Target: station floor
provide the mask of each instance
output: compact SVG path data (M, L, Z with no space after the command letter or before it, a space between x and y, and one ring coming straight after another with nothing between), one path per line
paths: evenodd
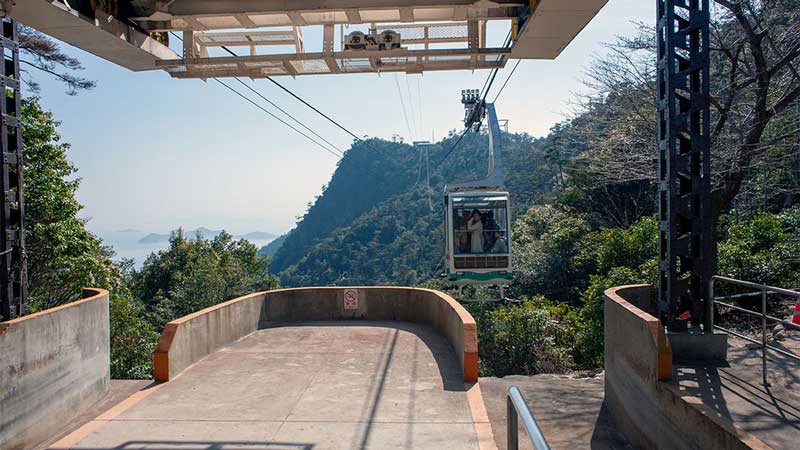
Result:
M169 382L146 389L95 419L50 448L81 450L335 450L372 449L478 449L478 441L462 373L448 341L430 328L407 322L319 322L266 329L253 334L206 357Z
M754 436L770 447L777 449L787 449L800 448L800 379L800 362L777 353L770 353L767 365L767 386L763 385L761 347L730 335L728 354L728 363L726 367L705 367L681 366L675 367L673 381L685 397L694 397L721 416L731 420L740 429ZM771 344L787 352L800 356L800 332L787 331L784 338Z

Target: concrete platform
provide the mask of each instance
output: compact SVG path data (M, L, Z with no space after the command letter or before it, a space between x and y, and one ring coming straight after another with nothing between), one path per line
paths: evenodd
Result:
M177 378L154 389L127 405L123 405L52 447L86 450L166 449L217 450L245 449L252 450L296 449L313 450L390 449L478 449L478 442L460 366L448 341L429 327L401 322L336 321L307 323L261 330L212 354L190 367Z
M729 341L728 360L730 367L708 367L680 365L674 368L675 374L673 383L678 386L683 396L700 401L720 416L728 419L740 429L754 436L773 448L780 449L798 448L800 441L800 363L784 356L771 353L767 368L769 387L762 385L761 351L759 346L731 336ZM788 332L785 340L771 343L789 352L800 354L800 333Z
M105 413L137 392L153 384L153 380L111 380L109 393L94 405L85 413L78 416L74 420L67 424L57 433L45 442L36 446L34 450L44 450L48 448L55 442L56 442L90 422L98 416Z
M557 375L538 375L534 376L509 376L502 378L480 378L479 382L483 395L498 450L506 450L506 391L512 384L520 389L552 449L575 450L585 449L604 450L618 449L623 450L633 449L614 427L604 405L604 380L602 376L591 378L579 378ZM519 446L521 450L533 450L529 440L520 424Z

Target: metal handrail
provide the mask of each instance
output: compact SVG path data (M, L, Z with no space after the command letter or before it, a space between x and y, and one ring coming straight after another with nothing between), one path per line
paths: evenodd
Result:
M538 424L530 410L519 389L515 385L508 388L507 397L507 450L518 450L518 417L522 418L523 425L533 446L534 450L551 450Z
M712 276L710 283L709 298L713 299L713 304L762 318L762 340L760 341L714 324L713 307L708 308L709 321L713 328L738 337L753 343L760 344L762 348L762 381L765 386L769 386L767 379L767 350L772 351L800 362L800 356L767 344L767 321L777 322L787 328L800 330L800 326L791 322L766 314L767 294L779 294L797 298L800 302L800 292L721 276ZM715 280L759 290L758 292L721 297L714 297L714 290ZM724 302L719 300L751 296L761 295L762 311L759 313Z

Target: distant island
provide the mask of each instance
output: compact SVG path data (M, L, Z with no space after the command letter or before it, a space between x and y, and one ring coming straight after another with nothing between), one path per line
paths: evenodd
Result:
M199 235L205 238L213 238L220 234L223 230L212 230L204 227L200 227L195 230L185 230L184 234L187 238L191 239L195 238ZM170 233L151 233L139 239L138 243L143 244L155 244L168 242L170 237ZM277 236L269 232L257 231L246 233L247 234L233 236L236 238L253 241L254 240L264 240L273 239Z
M136 229L130 228L126 229L116 231L119 233L141 233L141 231Z

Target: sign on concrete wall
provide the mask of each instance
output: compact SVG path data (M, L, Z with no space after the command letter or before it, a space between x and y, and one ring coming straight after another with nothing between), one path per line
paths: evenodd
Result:
M358 310L358 302L359 298L358 291L354 289L346 289L344 292L344 310Z

